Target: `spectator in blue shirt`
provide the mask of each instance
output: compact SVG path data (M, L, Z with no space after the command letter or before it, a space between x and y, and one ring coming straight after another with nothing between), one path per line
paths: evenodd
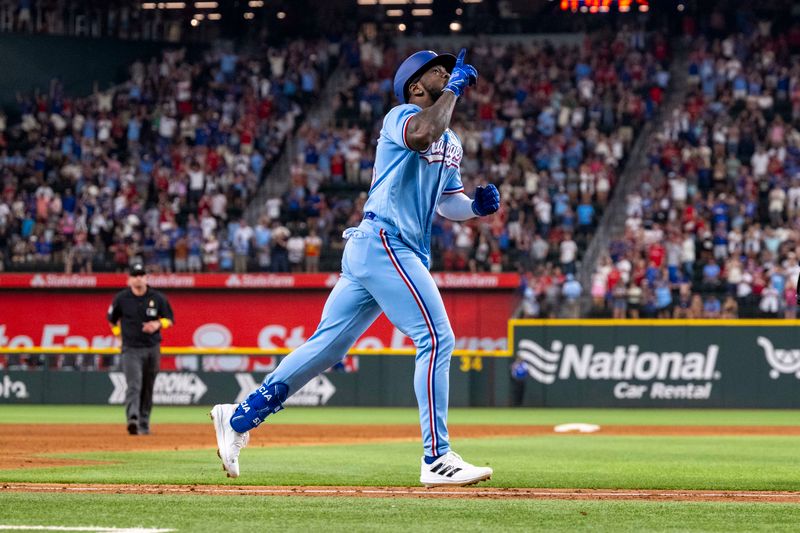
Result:
M552 108L546 107L538 116L537 126L538 130L543 136L549 137L555 134L556 118Z
M567 318L579 318L579 299L582 292L582 288L579 281L575 278L573 274L567 274L566 279L562 288L562 294L565 300L565 313Z
M671 316L672 298L671 290L668 282L662 277L656 283L655 289L656 309L657 307L658 318L668 318Z
M578 232L582 234L587 235L591 233L594 226L595 207L589 201L585 201L578 205L576 211L578 227Z
M703 306L704 318L719 318L721 311L721 304L718 298L712 295L705 300Z
M708 263L703 268L703 283L707 290L715 290L719 286L721 269L714 259L710 259Z

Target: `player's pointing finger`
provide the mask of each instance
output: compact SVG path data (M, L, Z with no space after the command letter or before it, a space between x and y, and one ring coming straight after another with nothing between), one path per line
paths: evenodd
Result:
M456 67L461 67L463 64L466 52L466 48L462 48L457 56Z

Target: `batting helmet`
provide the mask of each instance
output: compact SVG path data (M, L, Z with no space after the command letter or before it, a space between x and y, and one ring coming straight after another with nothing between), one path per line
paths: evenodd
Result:
M445 67L448 72L452 72L456 62L456 57L450 54L439 54L430 50L426 50L417 52L408 57L400 66L397 71L394 78L394 94L401 103L407 103L407 93L408 87L413 80L435 65L441 65Z

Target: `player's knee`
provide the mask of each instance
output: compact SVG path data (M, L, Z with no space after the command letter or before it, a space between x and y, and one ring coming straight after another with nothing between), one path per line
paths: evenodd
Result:
M288 387L283 383L275 383L270 385L264 384L252 393L238 406L231 419L230 423L234 430L241 433L248 431L260 425L270 414L274 414L283 409L283 405L288 395Z
M436 350L437 354L449 357L455 347L455 338L451 327L449 325L444 328L437 328L433 336L426 334L415 340L415 345L419 353Z
M455 337L451 327L449 326L439 333L439 353L443 355L450 356L455 348Z

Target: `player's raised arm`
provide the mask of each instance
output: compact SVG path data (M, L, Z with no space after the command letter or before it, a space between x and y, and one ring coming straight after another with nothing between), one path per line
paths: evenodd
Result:
M477 71L473 66L464 64L466 49L462 49L450 74L445 65L434 65L423 72L418 72L404 85L408 103L420 105L423 109L409 120L405 134L405 142L409 148L418 151L424 151L434 142L439 139L449 126L456 100L463 94L467 87L476 83L478 75Z
M424 151L435 141L441 137L444 131L448 128L454 107L457 98L454 93L447 91L442 94L435 104L414 115L409 120L406 136L406 141L409 148L418 151Z

